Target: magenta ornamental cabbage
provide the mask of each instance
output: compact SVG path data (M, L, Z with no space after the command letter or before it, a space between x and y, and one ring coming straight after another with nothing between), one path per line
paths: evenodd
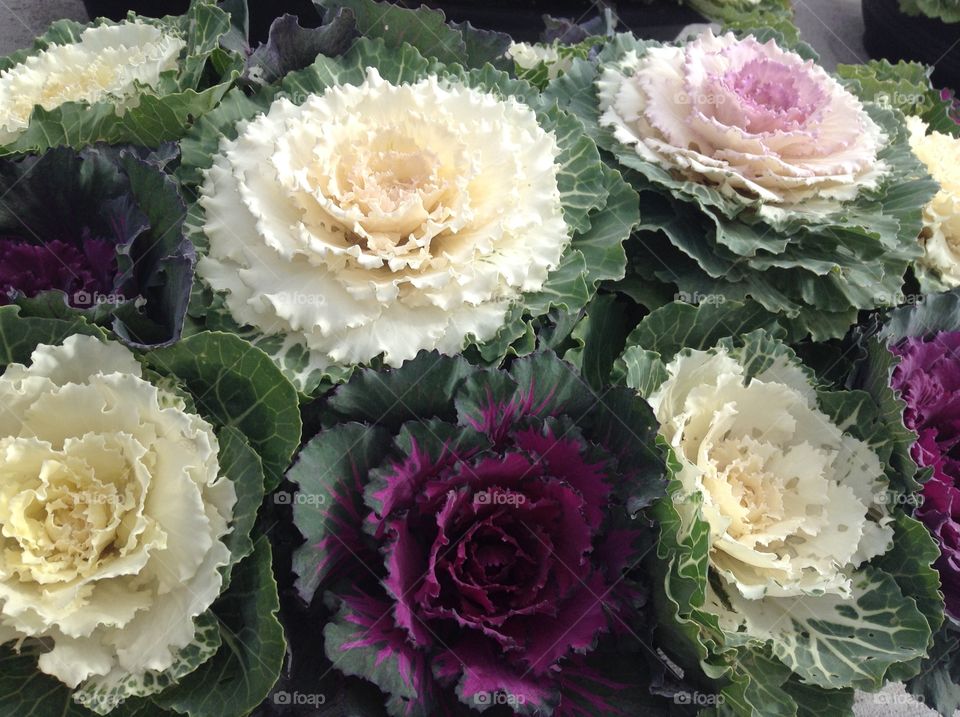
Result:
M463 360L424 353L399 369L382 374L367 370L335 392L323 410L343 420L310 440L288 477L301 487L294 508L295 522L307 540L293 557L300 593L308 601L324 590L339 610L324 629L326 653L336 669L375 682L387 695L391 714L443 715L459 701L477 709L504 704L521 714L613 714L622 685L596 662L614 652L636 651L627 663L634 679L650 676L639 634L646 592L635 570L651 545L647 522L633 517L665 490L660 459L654 447L654 419L642 400L619 388L597 397L569 366L548 353L516 361L510 371L474 369Z
M907 405L904 416L906 426L917 432L919 437L912 450L913 458L922 466L932 468L933 474L923 487L923 502L916 512L916 517L926 525L940 545L941 555L935 566L939 571L948 614L960 620L960 332L939 332L929 339L907 338L892 349L902 359L900 364L893 372L892 386L900 392Z

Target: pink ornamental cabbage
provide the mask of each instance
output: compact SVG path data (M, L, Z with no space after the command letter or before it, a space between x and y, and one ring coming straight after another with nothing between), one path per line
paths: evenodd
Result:
M610 128L619 142L634 148L640 158L670 170L693 182L714 185L728 197L788 206L816 200L808 209L819 211L835 208L837 202L852 200L865 188L876 188L887 167L876 157L886 139L859 100L818 65L769 41L763 44L751 36L740 40L730 33L718 37L708 32L686 45L650 47L642 57L633 51L605 70L598 81L602 126Z

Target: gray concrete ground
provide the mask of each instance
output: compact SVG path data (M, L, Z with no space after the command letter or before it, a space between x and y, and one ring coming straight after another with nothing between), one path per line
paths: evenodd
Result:
M798 23L805 39L817 49L825 65L831 67L838 63L853 63L867 59L862 40L862 20L859 0L795 0ZM86 15L81 0L0 0L0 57L30 44L33 37L41 33L51 21L60 18L85 19ZM911 699L899 686L893 686L876 695L860 695L855 710L857 717L925 717L936 714Z

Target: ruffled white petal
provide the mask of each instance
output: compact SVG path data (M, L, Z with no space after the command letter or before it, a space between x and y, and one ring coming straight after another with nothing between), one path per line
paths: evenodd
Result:
M940 186L940 190L923 210L924 228L920 239L926 251L919 263L928 269L932 270L947 288L960 287L960 139L938 132L928 132L928 126L918 117L907 117L907 124L910 131L911 148Z

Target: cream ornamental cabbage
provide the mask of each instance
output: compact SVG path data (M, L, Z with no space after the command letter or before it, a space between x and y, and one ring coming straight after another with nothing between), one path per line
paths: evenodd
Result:
M522 293L539 290L571 241L558 190L558 147L555 135L540 128L534 110L516 101L432 76L412 84L391 85L371 67L361 85L334 86L298 105L280 98L264 114L241 126L237 140L224 140L200 191L210 252L198 264L199 275L216 291L225 292L225 304L235 320L309 349L310 369L367 362L381 354L394 367L424 348L457 353L470 337L482 342L494 337L510 306Z
M31 114L37 105L49 111L67 102L83 102L92 104L102 100L114 101L118 115L139 105L138 85L152 87L158 84L161 73L176 68L177 58L186 44L182 39L141 21L130 21L112 25L102 25L85 29L78 42L70 44L56 44L0 73L0 145L12 142L27 128Z
M860 101L819 66L777 46L775 42L760 43L752 37L738 39L731 33L717 37L710 30L683 46L651 46L643 55L632 49L620 61L606 68L597 80L601 127L610 128L617 142L634 149L638 156L692 182L714 186L726 196L745 202L762 201L761 215L779 215L785 208L823 213L839 207L839 202L855 199L862 190L877 188L887 168L876 156L887 140L881 128L869 117Z
M562 57L557 44L513 42L508 50L507 54L515 62L517 66L525 70L532 70L538 67L541 63L547 66L547 79L554 79L563 73L571 69L575 56L572 52Z
M918 263L934 272L947 289L960 286L960 139L936 131L928 133L928 127L921 118L907 117L911 148L940 186L940 190L924 209L924 228L920 239L926 253Z
M851 593L851 570L888 550L894 532L883 506L886 483L879 457L863 442L845 433L817 408L816 396L804 371L781 358L747 383L743 367L724 349L683 353L667 366L668 379L649 399L661 426L661 433L681 459L683 496L702 495L702 516L710 525L710 565L745 599L830 594L845 598Z
M167 669L195 636L194 618L207 610L220 593L222 581L218 568L227 565L231 554L222 539L228 533L236 498L233 483L219 475L217 440L208 422L187 410L182 400L142 379L140 365L128 348L75 334L58 346L38 345L28 367L11 363L0 378L0 545L0 643L38 638L47 649L39 658L39 668L73 688L88 679L108 679Z

